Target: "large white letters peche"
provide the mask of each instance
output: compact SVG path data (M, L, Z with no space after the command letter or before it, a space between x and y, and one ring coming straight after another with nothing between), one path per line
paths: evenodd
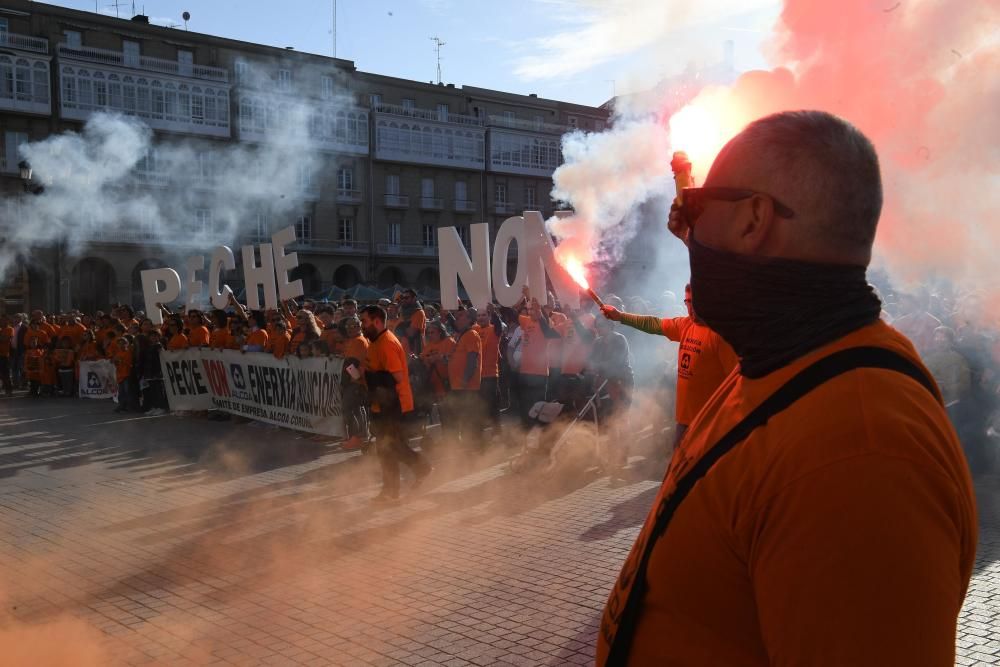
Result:
M247 288L247 305L252 309L260 309L257 286L262 287L265 297L263 307L270 309L277 308L279 296L283 300L303 295L302 280L288 281L288 275L298 264L297 253L285 254L285 247L295 241L294 227L287 227L272 235L272 243L260 244L260 262L258 266L254 245L243 246L241 252L243 260L245 284ZM180 298L182 283L177 271L171 268L162 268L142 271L141 276L146 312L155 325L162 324L162 317L156 303L168 304ZM213 251L208 269L209 300L214 308L225 309L232 291L228 285L222 284L221 271L235 269L236 264L233 251L228 246L218 246ZM190 307L197 305L203 297L203 282L198 277L198 272L205 269L203 254L187 258L184 266L187 277L186 304Z
M471 257L462 244L459 236L453 227L439 228L439 273L441 281L441 302L447 309L458 300L458 280L462 282L473 305L480 309L489 303L491 292L502 306L514 306L521 297L523 287L528 286L531 296L544 304L547 298L546 275L551 283L557 297L564 307L571 309L579 308L579 288L565 270L555 259L552 239L546 231L544 220L540 212L527 210L523 215L506 219L498 229L491 260L487 235L488 225L484 223L471 225ZM507 261L510 244L517 241L518 258L516 274L512 283L508 282Z

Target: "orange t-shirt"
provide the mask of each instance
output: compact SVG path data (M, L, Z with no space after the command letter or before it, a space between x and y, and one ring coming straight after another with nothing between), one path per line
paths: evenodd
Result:
M12 326L9 326L0 328L0 356L5 358L10 356L14 334L14 330Z
M178 333L171 337L168 342L166 349L171 351L187 349L189 347L188 342L188 338L182 333Z
M72 323L63 327L60 332L60 337L69 337L74 347L76 347L80 345L82 338L87 329L82 323Z
M212 349L217 350L226 349L229 343L230 334L227 328L218 328L211 331L209 339L209 345Z
M402 413L411 412L414 408L414 401L409 379L407 360L402 346L397 338L391 331L385 330L369 344L365 360L365 371L383 371L402 374L402 382L396 383L396 389ZM373 412L380 412L380 407L374 400L371 406Z
M326 343L327 347L331 354L341 356L342 348L342 342L339 342L338 337L338 328L334 325L333 327L325 328L321 331L320 340Z
M287 355L290 344L290 337L287 331L281 332L276 330L274 336L269 336L265 350L273 354L278 359L282 359Z
M43 369L45 362L45 350L38 348L27 350L25 354L25 370L28 381L41 382L43 377Z
M210 332L208 328L202 325L190 329L188 335L188 347L207 347L210 343Z
M96 342L89 342L82 345L79 354L80 361L95 361L101 359Z
M52 351L52 357L54 366L59 369L72 368L75 363L75 352L71 349L58 348Z
M288 352L291 354L297 354L299 348L304 341L305 343L306 334L304 330L300 330L291 335L290 343Z
M51 323L47 322L43 322L40 326L48 334L50 339L54 337L59 335L59 327Z
M482 348L481 363L481 374L483 378L495 378L499 376L499 351L500 339L497 335L494 326L491 324L485 327L475 327L480 336Z
M33 341L37 341L38 347L43 348L49 345L51 338L48 332L43 328L41 327L37 329L29 329L25 332L24 341L25 348L31 348Z
M954 665L956 624L973 568L977 536L975 497L967 464L945 410L920 383L894 370L856 369L824 383L778 414L717 461L693 488L652 550L646 576L647 585L628 664L738 665L748 667L779 665ZM635 574L635 565L659 507L703 453L793 376L822 357L850 347L875 346L895 351L920 366L919 358L909 340L879 320L756 380L732 373L691 424L672 461L656 499L604 611L597 647L597 665L605 664L609 643Z
M265 329L258 329L251 332L248 336L245 342L245 346L250 347L255 346L260 347L262 351L266 350L269 337Z
M341 346L341 355L345 358L354 358L360 361L364 361L366 357L369 344L368 340L362 335L346 339Z
M112 361L116 369L116 381L120 383L126 380L131 373L133 361L133 353L131 349L116 349L112 357Z
M584 371L590 358L592 350L592 342L585 341L578 334L575 324L572 320L568 320L560 325L559 330L564 339L563 350L562 373L566 375L576 375ZM580 323L588 330L593 331L595 323L595 316L585 312L579 316Z
M678 424L689 425L711 396L738 364L738 358L731 346L707 326L697 323L689 316L670 319L662 319L661 325L664 336L673 341L679 341L675 417Z
M444 357L453 353L457 343L453 338L449 337L433 342L427 340L420 355L421 359L427 367L429 372L432 391L436 398L441 398L446 394L448 389L445 385L445 381L448 377L448 366Z
M547 359L547 341L538 322L534 320L529 316L519 315L519 323L522 330L521 357L519 373L529 375L547 376L549 367Z
M460 335L455 347L449 358L448 365L449 384L452 390L472 390L476 391L481 387L482 363L483 359L481 338L476 330L471 328ZM473 352L478 355L472 376L468 382L464 382L468 361L468 355Z

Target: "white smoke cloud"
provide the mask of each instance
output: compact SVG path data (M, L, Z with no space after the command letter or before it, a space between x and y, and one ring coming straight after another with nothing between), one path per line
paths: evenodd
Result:
M547 37L531 40L528 44L531 53L516 61L515 73L522 78L533 80L571 76L634 53L694 26L717 21L774 5L774 0L707 0L700 2L680 0L536 0L545 10L551 21L565 28Z

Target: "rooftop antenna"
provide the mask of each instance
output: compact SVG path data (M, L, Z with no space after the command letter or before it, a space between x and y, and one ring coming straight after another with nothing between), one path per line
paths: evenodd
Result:
M184 26L186 31L188 30L188 20L189 22L191 16L189 12L185 11L182 14L182 18L184 22Z
M337 0L332 0L332 54L335 59L337 56Z
M437 61L437 83L440 84L442 83L441 65L441 47L447 43L442 41L438 36L428 38L435 42L436 47Z
M114 0L113 4L108 5L109 8L112 7L115 9L117 18L120 18L119 9L122 4L119 0Z

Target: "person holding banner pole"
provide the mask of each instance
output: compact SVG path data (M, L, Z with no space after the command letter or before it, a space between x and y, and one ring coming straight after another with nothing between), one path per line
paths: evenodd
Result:
M386 329L386 313L381 307L373 305L361 310L362 331L370 341L365 360L365 377L370 397L373 422L376 438L376 448L382 472L383 488L373 503L392 503L399 499L400 463L404 463L412 469L416 479L412 488L417 488L433 469L423 456L410 448L404 426L414 415L414 402L409 380L407 360L401 343L394 334Z

